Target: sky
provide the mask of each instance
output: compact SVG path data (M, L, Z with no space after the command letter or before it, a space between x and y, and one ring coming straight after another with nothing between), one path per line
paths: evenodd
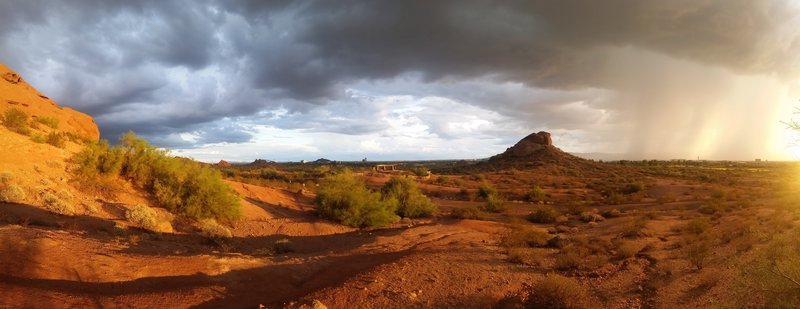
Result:
M0 60L58 103L93 115L104 138L113 141L129 129L176 154L204 161L251 161L258 158L280 161L314 160L322 157L335 160L479 159L501 152L532 132L549 131L557 147L572 153L612 153L627 159L800 159L800 136L780 122L792 120L800 98L800 3L792 0L697 0L427 1L245 1L163 0L123 1L88 0L54 1L0 1Z

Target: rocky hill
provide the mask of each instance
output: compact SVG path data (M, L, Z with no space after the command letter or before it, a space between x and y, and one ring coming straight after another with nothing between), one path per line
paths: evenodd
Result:
M535 167L554 164L559 165L570 165L591 163L589 161L582 159L565 152L553 145L550 133L542 131L543 132L533 133L527 136L501 154L496 155L490 158L486 164L496 168L508 168L513 167L518 168L531 167Z
M46 117L58 120L58 130L62 132L68 132L80 136L85 139L95 141L99 139L99 131L97 126L94 121L90 116L67 107L60 106L53 100L41 93L26 82L21 76L4 65L0 63L0 107L0 114L8 110L14 108L19 109L29 116L34 119Z

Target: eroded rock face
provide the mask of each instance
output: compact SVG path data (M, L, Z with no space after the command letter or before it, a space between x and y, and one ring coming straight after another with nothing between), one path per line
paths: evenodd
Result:
M541 131L540 132L531 134L526 137L520 141L517 145L521 144L522 143L530 143L542 145L548 145L552 146L552 143L551 134L547 132Z
M4 80L5 80L10 83L15 84L19 83L22 79L21 78L18 74L11 72L7 72L3 74L2 75Z
M521 140L516 144L508 149L503 155L513 157L521 157L530 155L548 147L553 147L550 133L542 131L540 132L531 134Z
M217 164L217 166L222 167L230 167L230 163L224 160L220 160Z

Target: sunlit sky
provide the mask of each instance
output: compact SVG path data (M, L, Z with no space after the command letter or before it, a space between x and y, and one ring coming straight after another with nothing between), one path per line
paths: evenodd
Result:
M656 1L414 1L123 1L77 0L69 1L0 1L0 61L22 74L31 83L59 103L92 114L106 139L114 140L129 129L176 153L205 161L312 160L322 157L337 160L391 160L481 158L501 152L531 132L550 131L556 146L573 153L610 153L626 159L800 159L799 135L780 123L791 119L800 102L800 12L797 1L770 0Z

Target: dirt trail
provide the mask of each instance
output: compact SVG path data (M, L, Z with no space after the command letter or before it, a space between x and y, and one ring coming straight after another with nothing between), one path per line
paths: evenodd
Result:
M497 235L502 229L498 223L442 219L409 227L359 231L319 219L311 214L311 198L281 190L235 183L230 183L244 198L246 218L234 227L234 236L224 248L216 247L201 237L187 234L166 234L156 237L135 229L120 230L116 220L84 216L66 217L53 214L36 207L20 204L0 204L0 267L0 307L145 307L253 308L261 304L277 307L315 292L351 286L366 274L387 271L389 276L408 275L396 274L397 264L422 263L419 270L440 267L441 259L431 259L433 253L448 259L469 259L470 255L489 256L498 261L503 260L496 243ZM283 254L268 254L275 241L284 238L289 239L296 252ZM418 283L410 281L396 288L409 290ZM338 307L334 301L330 308L350 307L343 303ZM462 272L469 273L473 270L462 268Z

